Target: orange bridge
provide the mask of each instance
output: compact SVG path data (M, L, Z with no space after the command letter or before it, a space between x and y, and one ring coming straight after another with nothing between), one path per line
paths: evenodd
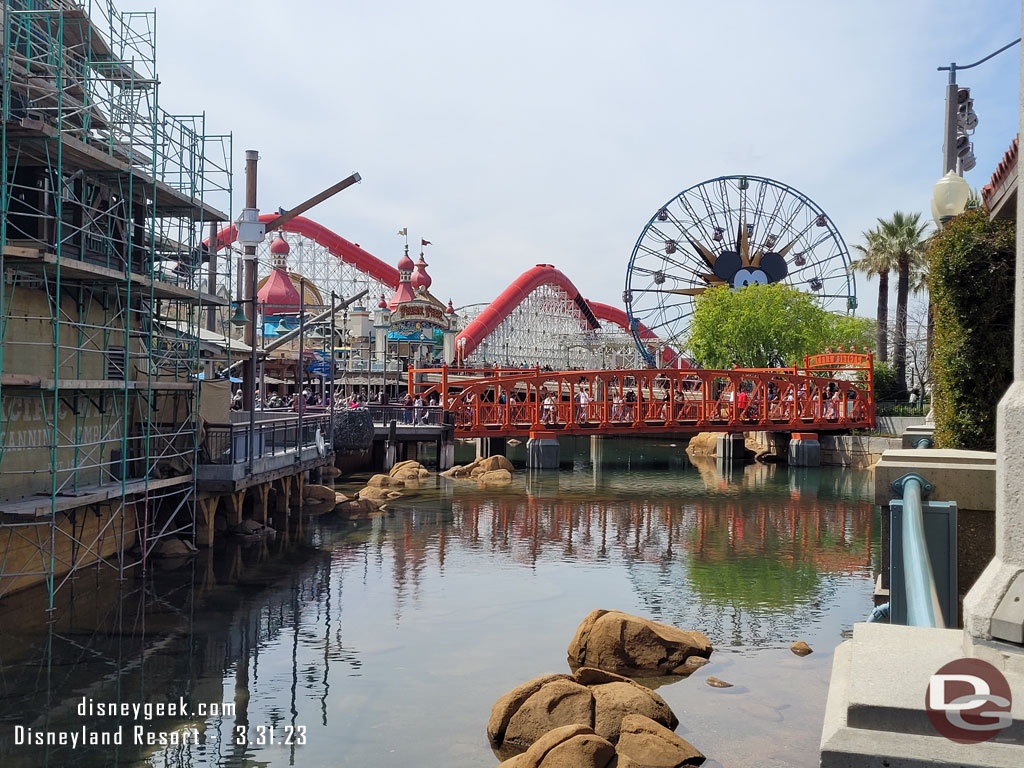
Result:
M456 437L507 437L539 432L573 435L615 435L680 433L704 431L731 432L758 431L837 431L875 427L872 355L840 352L806 357L802 368L733 370L659 369L575 371L548 371L537 369L486 369L438 368L409 370L408 391L427 400L434 396L453 416Z

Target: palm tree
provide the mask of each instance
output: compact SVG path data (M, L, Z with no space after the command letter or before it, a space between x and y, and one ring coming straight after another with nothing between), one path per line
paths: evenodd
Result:
M890 265L887 257L879 248L880 234L877 228L861 233L866 244L853 246L862 254L861 258L852 263L852 269L865 273L868 277L877 276L879 281L876 314L876 352L879 362L888 362L888 298Z
M896 323L893 339L893 355L897 386L902 391L906 391L907 309L911 275L919 270L924 257L925 243L924 233L928 225L920 223L921 213L906 214L897 210L889 220L879 219L877 247L897 274L897 296Z

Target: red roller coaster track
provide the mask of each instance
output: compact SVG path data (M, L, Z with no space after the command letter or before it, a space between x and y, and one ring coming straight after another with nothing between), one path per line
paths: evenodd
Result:
M544 285L555 286L570 296L591 329L597 329L600 321L614 323L629 332L629 322L625 312L614 306L586 300L568 277L552 265L542 264L531 268L517 278L463 330L459 337L466 339L465 354L470 355L485 337L496 329L505 318L534 290ZM282 229L309 238L327 249L331 254L356 267L384 285L396 288L400 282L397 269L315 221L299 216L284 224ZM232 225L219 230L215 245L217 251L233 242L237 235L236 227ZM641 326L641 337L656 342L658 336ZM277 214L263 214L258 219L266 224L276 218Z

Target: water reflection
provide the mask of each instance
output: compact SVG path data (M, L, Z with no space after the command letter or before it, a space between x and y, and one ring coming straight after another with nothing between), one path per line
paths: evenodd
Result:
M514 485L497 493L469 483L438 482L402 499L389 512L358 521L325 516L273 541L227 547L146 579L119 583L105 572L82 576L65 593L51 624L40 617L38 596L24 593L0 604L0 764L6 766L91 766L482 765L494 763L482 731L491 704L505 689L543 671L564 671L565 648L579 619L594 607L614 607L707 632L718 647L746 654L772 653L798 636L833 644L851 616L866 612L873 525L867 474L758 465L721 472L712 461L691 466L673 446L641 446L658 470L640 469L636 454L611 445L572 456L574 471L517 475ZM175 746L27 747L14 744L14 725L50 730L132 728L135 719L83 717L75 710L83 696L102 702L190 702L189 717L160 717L144 724L148 732L196 732L196 742ZM277 740L305 728L306 745L251 743L273 727ZM818 725L812 722L787 740L809 744L807 765L812 765ZM194 710L199 703L231 705L234 710L201 717ZM801 682L803 696L824 695L820 679ZM700 744L713 758L721 745L711 733ZM794 695L789 678L773 693L781 702ZM236 743L240 726L247 726L249 739Z

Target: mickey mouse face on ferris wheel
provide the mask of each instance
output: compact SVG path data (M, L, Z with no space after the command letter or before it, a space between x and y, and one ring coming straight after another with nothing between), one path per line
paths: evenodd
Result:
M750 260L750 264L744 265L740 253L736 251L724 251L718 255L713 268L714 274L734 288L740 288L750 285L763 285L780 281L789 273L785 258L778 253L770 251L762 254L755 254Z

